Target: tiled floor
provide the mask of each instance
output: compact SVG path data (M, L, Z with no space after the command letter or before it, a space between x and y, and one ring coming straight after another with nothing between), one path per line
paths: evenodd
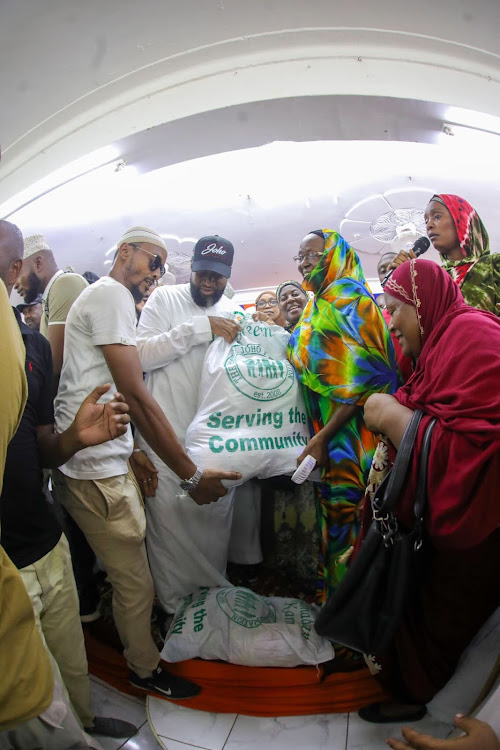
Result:
M99 739L104 750L153 750L162 747L168 750L376 750L388 747L384 741L387 736L399 737L400 725L375 725L364 722L354 713L274 718L262 718L233 714L214 714L193 710L174 703L150 697L146 700L124 695L92 677L92 693L95 712L100 715L113 716L132 722L140 728L140 732L128 740ZM427 718L414 726L439 738L446 736L451 727Z
M104 750L117 750L121 748L125 750L156 750L160 747L148 723L146 712L146 699L124 695L105 683L91 676L91 687L93 707L96 715L110 716L128 721L140 728L138 733L128 740L97 737Z

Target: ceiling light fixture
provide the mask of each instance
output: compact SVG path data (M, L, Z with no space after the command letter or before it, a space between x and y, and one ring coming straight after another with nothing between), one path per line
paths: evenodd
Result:
M500 117L484 113L457 107L448 107L444 114L444 122L452 124L486 132L500 134Z
M441 126L441 131L439 141L440 145L453 149L460 148L462 152L469 150L473 150L479 153L484 152L485 157L488 153L492 154L498 152L500 132L493 132L447 122L443 122Z

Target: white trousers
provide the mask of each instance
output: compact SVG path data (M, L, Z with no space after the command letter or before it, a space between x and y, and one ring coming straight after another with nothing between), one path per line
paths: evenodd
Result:
M179 499L179 480L172 479L164 465L156 457L151 456L159 471L156 497L146 499L146 538L149 561L157 596L166 613L173 613L180 599L202 586L217 587L230 585L225 576L233 511L234 489L229 490L226 496L215 503L199 506L188 496Z
M229 561L238 564L252 565L262 562L263 558L260 540L261 508L261 488L257 480L250 480L235 488L235 496L232 525L228 557Z

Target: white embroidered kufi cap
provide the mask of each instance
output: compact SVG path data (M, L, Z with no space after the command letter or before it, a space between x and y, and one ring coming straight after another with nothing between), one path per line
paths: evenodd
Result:
M123 243L150 243L167 251L166 245L160 235L153 230L145 227L136 226L126 231L117 244L118 250Z
M36 234L24 238L24 259L25 259L42 251L51 250L44 236L40 234Z

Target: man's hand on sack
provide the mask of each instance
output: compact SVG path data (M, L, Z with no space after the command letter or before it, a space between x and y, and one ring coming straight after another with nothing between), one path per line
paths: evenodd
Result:
M325 466L328 461L328 442L322 438L321 434L319 433L311 438L304 450L297 460L297 466L309 455L315 458L318 466Z
M209 504L218 500L229 492L227 488L223 486L220 480L222 479L234 481L240 480L242 476L239 472L227 472L223 471L206 469L203 474L195 491L189 494L198 505Z
M158 484L158 471L145 452L141 450L135 450L130 457L130 464L137 481L140 489L145 497L154 497Z
M233 320L221 317L211 316L207 316L210 323L213 336L219 336L225 339L228 343L232 343L242 329L237 322Z

